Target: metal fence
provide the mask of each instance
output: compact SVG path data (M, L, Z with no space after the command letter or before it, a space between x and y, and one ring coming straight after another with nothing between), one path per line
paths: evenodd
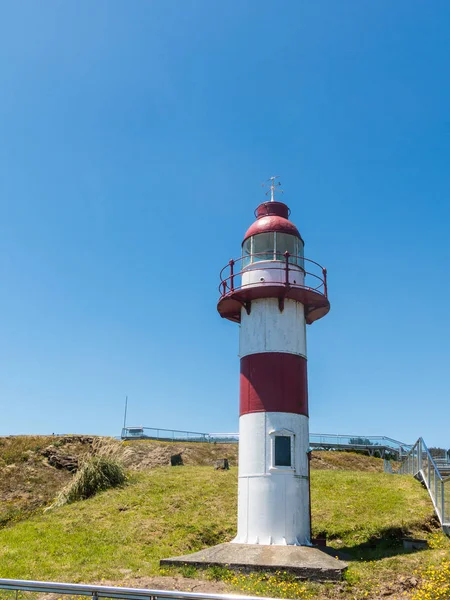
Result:
M382 458L387 454L394 454L398 459L402 459L411 449L411 445L393 439L385 436L339 435L341 434L324 434L310 433L310 447L317 449L344 449L363 450L372 455L378 453Z
M270 251L248 254L232 260L220 271L219 293L222 297L226 295L255 285L251 278L252 268L262 269L268 273L267 281L258 277L257 283L259 287L278 285L288 285L313 290L327 298L327 270L315 261L300 255L283 252Z
M382 458L387 454L394 454L400 461L410 450L412 446L385 436L370 436L354 435L310 433L310 445L311 449L359 450L366 451L370 454L378 453ZM121 436L122 440L145 439L153 439L163 441L222 443L237 443L239 439L239 433L213 433L197 432L146 427L123 427Z
M239 439L238 433L209 433L167 429L147 427L126 427L122 429L121 437L123 440L144 439L154 439L162 441L204 442L211 443L215 442L220 443L237 443Z
M0 589L19 592L20 591L59 594L66 594L78 596L90 596L94 599L101 598L111 598L135 600L145 598L148 600L155 600L159 598L168 598L174 600L254 600L254 597L227 594L225 595L162 590L116 587L52 582L30 581L24 580L0 579Z
M422 481L426 487L429 493L437 515L442 526L447 533L450 531L450 477L443 477L440 472L423 439L419 438L403 461L399 469L399 474L409 474L414 476Z

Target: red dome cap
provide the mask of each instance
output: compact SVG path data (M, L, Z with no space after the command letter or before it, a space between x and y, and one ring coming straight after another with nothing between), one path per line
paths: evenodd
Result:
M288 220L290 210L286 204L275 201L268 201L259 205L255 211L255 215L257 219L250 227L247 231L244 237L243 243L250 237L257 234L271 232L277 232L289 234L297 237L303 242L300 234L297 228L292 222Z

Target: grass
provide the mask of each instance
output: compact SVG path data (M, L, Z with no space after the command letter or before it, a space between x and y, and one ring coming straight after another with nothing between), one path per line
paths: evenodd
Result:
M124 469L122 465L114 459L103 456L94 456L84 461L74 477L69 483L58 495L54 503L48 508L55 508L78 501L87 499L102 491L123 485L126 481L126 477Z
M229 472L213 471L212 464L216 459L227 455L235 466L237 445L230 445L144 441L121 444L115 440L95 439L91 451L87 445L78 447L75 442L54 437L29 436L0 439L0 577L98 583L104 580L116 585L139 584L146 577L182 576L181 589L195 588L198 579L222 582L228 589L248 594L287 598L339 598L343 600L387 597L403 597L419 600L449 598L450 542L437 528L428 494L413 478L383 474L381 460L344 452L314 452L311 472L313 534L327 533L328 544L350 555L350 565L344 582L336 584L303 583L282 572L275 574L256 573L247 575L220 568L198 571L194 568L159 569L159 558L187 553L231 539L235 535L237 482L237 469L233 466ZM68 482L77 480L66 472L48 467L38 451L52 443L66 453L84 457L86 453L121 460L129 467L127 486L104 491L91 498L43 513L43 509ZM428 538L430 550L405 553L400 538L405 535ZM181 450L186 466L175 469L167 466L170 455ZM173 585L173 579L165 579L161 587ZM10 598L5 591L0 598Z
M311 499L314 535L324 530L333 546L351 551L360 548L361 545L373 543L382 538L385 543L391 538L394 542L401 535L414 535L423 533L423 525L433 519L433 511L427 492L412 478L374 472L333 471L312 471L312 484Z
M311 468L315 470L322 469L331 469L355 471L384 472L384 461L374 457L371 457L361 453L346 451L319 451L313 450L311 460ZM399 463L392 462L395 469Z
M51 436L12 436L0 439L0 527L25 519L51 502L55 496L71 479L71 474L67 471L50 467L46 459L40 451L50 446L66 454L86 455L90 450L85 444L71 443L71 437Z
M130 579L146 576L171 574L172 570L159 570L160 558L192 552L217 543L231 540L235 533L237 484L237 469L215 472L212 467L186 466L179 468L162 467L130 474L127 487L108 490L86 500L61 507L44 514L40 513L0 530L0 577L80 582L98 582L103 579L124 584ZM191 568L180 572L188 581L195 577L224 581L233 589L245 593L278 597L303 598L378 598L392 582L411 575L414 570L427 569L450 554L446 539L436 532L433 522L433 510L426 491L414 479L375 472L323 470L312 472L313 534L326 532L331 545L344 549L352 558L345 582L336 585L300 582L284 573L268 576L263 573L247 575L216 569L200 573ZM419 553L404 553L399 543L401 535L429 535L435 547Z
M130 476L129 486L104 492L90 499L35 516L0 531L0 577L15 578L78 581L118 580L130 570L134 575L158 573L160 558L196 550L231 538L234 532L236 488L236 470L227 472L212 472L212 468L184 467L179 469L163 468L144 473L136 473Z
M229 459L230 466L236 466L238 455L238 444L216 443L177 442L150 440L133 440L121 443L122 449L119 455L123 456L125 464L134 467L142 468L143 464L153 467L156 466L164 466L170 464L170 456L174 454L181 453L185 465L192 466L210 466L217 460L226 457Z
M54 442L55 438L51 436L33 436L13 436L2 438L0 438L0 463L3 462L8 465L28 461L29 452L36 452Z

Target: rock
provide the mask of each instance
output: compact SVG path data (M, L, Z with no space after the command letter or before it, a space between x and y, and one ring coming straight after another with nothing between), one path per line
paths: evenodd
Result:
M77 471L79 465L79 461L78 457L61 453L52 445L51 445L41 451L41 455L47 458L48 463L53 467L66 470L70 472L74 472Z
M170 460L171 466L183 466L183 462L182 455L180 452L179 454L171 455Z
M61 455L55 454L48 457L48 461L50 465L56 468L66 470L70 472L74 472L78 470L79 462L77 457L68 455Z
M428 544L427 540L418 539L406 537L402 538L403 546L404 549L409 550L423 550L428 548Z
M224 458L216 461L214 466L215 470L229 470L229 463L228 458Z

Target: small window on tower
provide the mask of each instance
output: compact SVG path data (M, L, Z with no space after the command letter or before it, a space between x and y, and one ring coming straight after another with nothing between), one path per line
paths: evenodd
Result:
M274 467L292 467L291 448L291 436L285 436L279 435L275 437L275 453Z

